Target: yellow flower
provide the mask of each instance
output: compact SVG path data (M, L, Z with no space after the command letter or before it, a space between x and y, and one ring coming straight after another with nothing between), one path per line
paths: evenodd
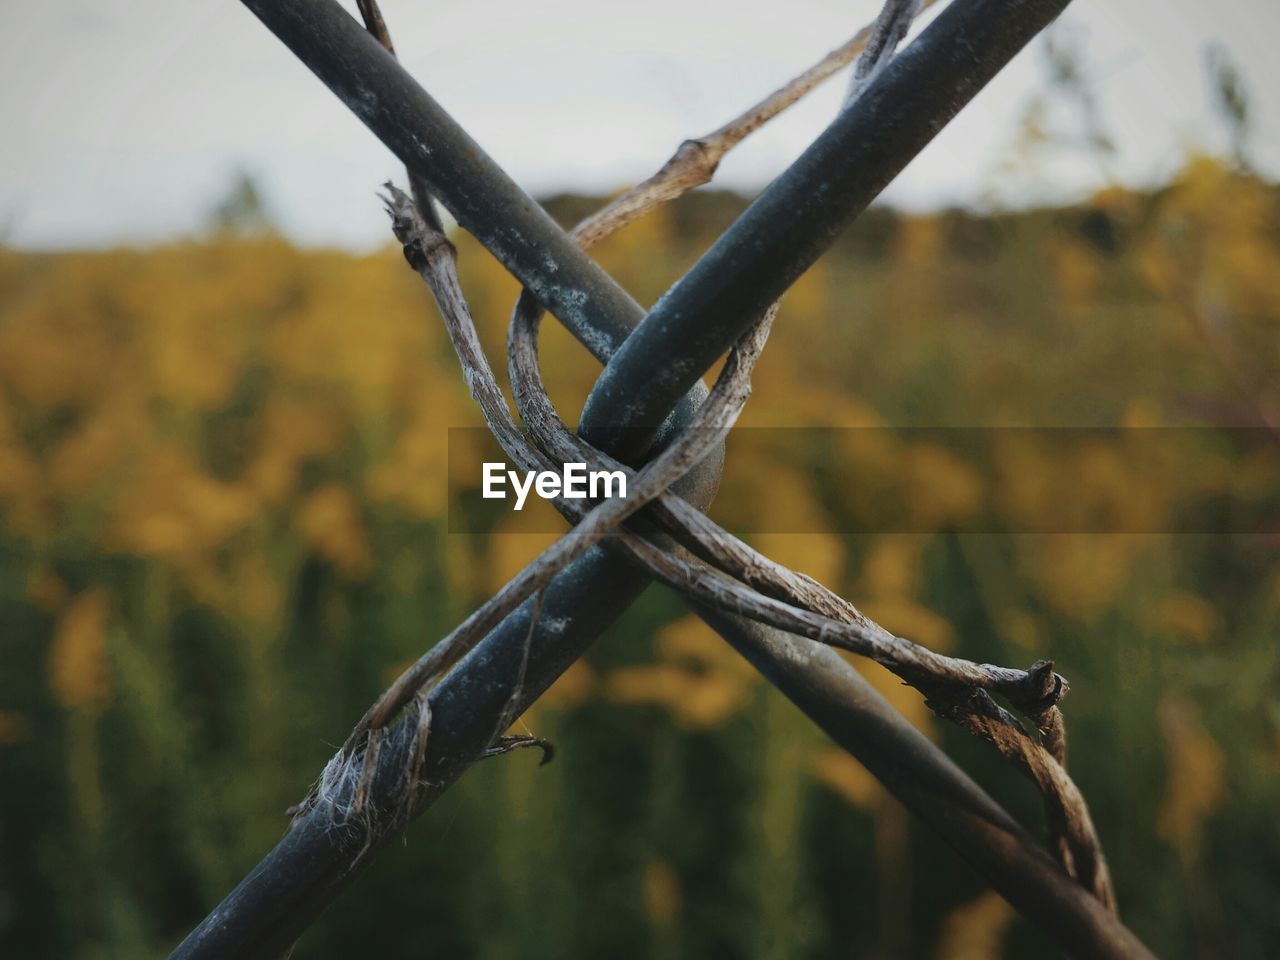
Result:
M303 537L320 555L330 562L345 576L352 579L363 579L371 573L373 565L372 555L361 520L359 506L349 491L335 484L330 484L313 491L299 507L295 517L296 527Z
M111 690L111 680L106 648L106 632L110 606L110 595L102 588L92 588L76 596L57 623L50 652L50 685L58 701L69 709L97 712L107 703Z
M980 509L984 498L983 482L979 472L971 465L944 448L928 443L917 443L908 447L903 454L903 475L900 480L905 489L904 497L923 530L934 530L962 523Z
M883 797L883 789L873 775L859 762L842 749L831 747L820 751L811 761L810 771L816 779L854 807L867 810L874 809Z
M671 865L663 861L654 860L645 867L644 882L644 898L647 914L651 922L657 927L670 927L677 923L680 917L682 905L681 884L679 874Z
M922 537L909 535L882 536L876 540L864 561L862 570L863 590L866 595L884 598L903 598L913 596L918 588L920 576L920 554L924 541Z
M998 894L988 890L969 903L955 909L943 921L939 944L934 955L937 960L999 960L1003 955L1003 943L1014 914L1013 908Z
M616 702L659 705L669 710L680 725L690 729L705 729L720 725L747 706L758 677L746 662L696 617L689 615L666 626L657 636L656 643L662 661L656 664L623 668L612 671L605 680L605 694Z
M1168 772L1165 794L1158 813L1157 829L1161 837L1176 847L1185 858L1192 859L1198 855L1205 823L1226 801L1226 759L1221 749L1200 723L1197 711L1192 701L1171 692L1163 697L1159 709L1160 726L1165 740Z
M1148 612L1147 625L1152 632L1168 635L1175 640L1194 643L1202 643L1210 639L1221 627L1221 620L1217 610L1204 597L1188 592L1177 592L1162 598L1152 605Z

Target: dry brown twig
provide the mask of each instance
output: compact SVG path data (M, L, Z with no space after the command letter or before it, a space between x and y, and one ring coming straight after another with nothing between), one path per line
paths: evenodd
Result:
M1114 895L1084 800L1065 770L1065 743L1057 704L1067 687L1046 662L1024 671L943 657L883 629L823 585L774 562L720 528L667 488L724 438L748 397L750 372L764 343L777 303L736 346L693 424L642 470L633 471L586 444L563 425L546 396L537 365L536 334L541 309L528 293L523 296L512 317L510 352L513 391L534 443L516 426L485 357L457 279L455 251L443 233L426 190L411 180L417 204L389 185L388 209L407 258L428 284L436 298L472 394L507 455L527 469L542 469L571 460L628 472L628 498L603 502L587 512L570 500L555 505L578 526L540 556L395 681L359 723L327 770L310 802L333 793L345 777L356 777L354 809L359 812L385 728L412 701L418 727L416 756L423 754L429 721L424 694L507 613L544 587L565 565L608 536L620 543L652 576L703 603L875 659L927 694L930 707L988 742L1027 773L1041 790L1059 862L1114 912ZM876 23L752 109L706 137L686 142L658 173L579 224L572 235L585 248L711 178L722 157L740 141L862 52L845 106L888 60L914 16L932 0L889 0ZM691 561L620 525L648 503L650 515L699 558ZM394 52L375 0L359 0L366 24L388 50ZM527 745L543 746L545 763L550 745L531 737L502 738L500 724L486 757ZM1002 694L1039 727L1039 741L988 695L988 689ZM406 786L416 789L417 773L411 770Z
M454 252L442 230L429 194L409 175L414 189L414 204L393 188L387 204L410 263L422 274L442 307L470 389L504 449L525 446L479 345L454 268ZM344 745L343 755L350 757L367 730L381 728L404 706L412 692L440 678L493 624L538 587L521 582L508 593L509 584L403 674L361 720ZM723 154L860 54L876 31L875 23L860 30L852 39L780 89L704 139L717 159L705 172L708 180ZM665 188L661 172L582 224L574 234L584 248L695 185L680 178L672 179L668 162ZM368 31L395 57L394 45L376 0L358 0L358 6ZM525 468L534 469L552 466L529 447ZM600 226L593 240L592 219Z
M987 741L1030 776L1042 794L1053 849L1062 865L1114 912L1114 895L1095 830L1082 795L1066 772L1065 732L1057 703L1066 692L1065 681L1052 672L1052 662L1041 661L1028 671L1011 700L1038 727L1040 742L1029 736L1021 724L978 687L946 687L930 682L927 671L906 670L901 662L872 657L926 694L926 703L940 715ZM668 491L647 510L669 534L697 556L763 594L838 621L858 624L875 633L888 645L900 640L860 612L853 604L811 578L776 563L727 532L681 498ZM509 338L510 377L519 412L541 450L554 462L579 461L594 469L631 469L594 448L564 426L548 400L537 360L537 330L542 310L526 294L513 313ZM978 723L972 712L994 712Z
M879 15L869 28L870 34L854 68L841 109L848 109L865 88L892 58L898 46L905 37L914 19L921 9L921 0L886 0Z
M926 694L926 703L940 715L994 745L1000 753L1029 775L1042 795L1053 850L1064 867L1114 913L1116 908L1110 877L1084 797L1066 772L1065 732L1057 702L1066 693L1065 682L1052 671L1052 663L1041 661L1023 676L1010 700L1034 722L1041 736L1037 742L1012 715L998 706L982 688L939 685L930 679L928 670L914 670L897 660L872 657ZM668 492L648 508L662 527L695 554L763 594L842 622L860 624L887 644L906 643L858 611L854 605L807 576L784 567L728 533L681 498ZM510 377L520 414L540 448L553 462L580 461L595 469L630 469L587 444L563 424L549 402L537 362L537 331L542 309L526 293L513 313L509 338ZM788 630L786 625L772 619L764 621Z
M367 732L384 728L414 694L454 666L499 620L544 586L568 564L610 534L626 518L666 490L727 435L749 395L749 375L763 347L772 317L772 311L739 342L691 427L675 443L635 474L626 498L606 500L585 512L568 500L565 507L577 513L573 534L558 540L400 676L365 715L344 744L342 755L349 758L363 743ZM550 464L521 439L479 345L457 278L455 253L450 242L422 219L410 197L390 186L386 203L409 261L432 288L464 366L469 389L488 417L500 407L505 417L492 417L494 432L528 469L546 469Z
M1026 708L1045 699L1040 673L966 661L943 656L879 627L820 584L779 566L725 532L666 488L723 439L749 395L749 375L762 346L774 311L770 311L728 357L714 388L688 428L672 444L638 472L616 463L588 446L553 448L553 453L535 448L515 424L484 353L457 280L453 248L419 218L405 194L393 190L391 204L397 236L406 244L407 256L432 289L473 397L504 451L523 469L547 469L565 461L556 458L566 449L629 473L628 498L603 502L584 517L580 505L564 499L553 501L576 526L567 537L548 548L455 632L473 636L468 624L531 594L554 571L612 533L659 580L698 600L873 659L904 673L921 674L941 683L992 689ZM731 568L725 571L680 557L617 525L654 499L684 518L684 528L709 555L723 559ZM419 685L450 666L467 651L453 638L436 646L396 682L352 736L386 723ZM773 570L781 598L767 596L739 581L739 577L764 576ZM1050 695L1056 700L1065 692L1065 682L1050 673L1055 681ZM519 385L521 395L540 393L540 385ZM826 610L844 612L841 618L809 609L809 602ZM561 425L561 443L571 436Z
M1065 732L1057 703L1066 691L1065 681L1052 672L1052 663L1040 662L1027 672L1032 692L1040 682L1039 703L1022 687L1013 702L1036 724L1041 740L1031 738L1021 724L977 686L967 691L974 704L968 709L957 708L954 689L926 701L941 715L988 741L1032 778L1042 794L1052 845L1063 867L1115 913L1115 898L1105 860L1082 794L1066 772ZM872 79L888 63L916 17L935 0L887 0L876 20L823 60L760 103L706 137L686 141L659 172L579 223L571 234L586 249L659 206L710 180L723 156L741 140L857 56L842 109L847 109ZM886 644L900 640L858 611L854 605L810 578L776 563L726 532L677 495L667 493L649 508L666 530L697 556L765 595L873 632ZM628 470L626 466L594 448L566 428L549 402L537 362L537 332L542 310L526 290L512 315L509 338L510 379L520 414L541 450L554 462L582 461L596 468ZM943 689L894 662L880 662L923 691Z
M685 532L692 534L703 553L726 562L731 572L769 582L782 598L767 598L721 570L693 564L622 528L614 534L655 578L710 605L728 609L799 634L872 657L922 689L948 690L952 696L982 688L997 689L1026 711L1040 710L1057 715L1054 705L1065 689L1047 662L1027 671L973 664L941 656L895 636L861 615L853 606L810 579L774 563L733 538L676 495L663 491L656 495L660 504L685 520ZM513 461L531 470L571 459L627 470L567 432L550 406L540 381L515 372L513 376L517 396L526 399L521 412L540 411L543 423L553 422L559 429L540 438L558 446L533 449L515 425L479 343L478 336L457 283L452 251L441 236L431 240L425 223L397 223L397 234L409 241L411 261L419 249L438 262L435 269L420 267L436 297L468 382L492 431ZM1058 764L1039 761L1042 746L1029 738L1015 720L1010 722L999 741L975 729L1009 757L1032 757L1023 768L1054 771L1054 775L1037 777L1051 812L1063 811L1050 822L1068 824L1074 837L1092 837L1092 828L1079 794ZM513 333L513 344L526 343L524 355L536 377L536 354L529 350L533 325L524 326L525 336ZM428 669L416 677L406 674L406 690L383 701L391 710L421 678L437 675ZM401 193L397 217L413 221L413 209ZM425 657L424 663L451 649L454 641L445 641ZM568 500L558 504L572 521L581 509ZM1077 842L1077 848L1096 850L1096 844ZM532 310L516 312L537 318L536 304ZM957 719L957 710L942 715ZM810 605L828 612L815 614Z
M1067 872L1100 900L1114 915L1117 911L1114 889L1086 803L1079 789L1066 771L1065 752L1055 752L1053 745L1061 746L1061 716L1056 706L1049 708L1041 730L1043 741L1039 743L1028 735L1019 720L993 700L985 691L971 689L967 691L948 690L926 695L926 704L938 714L989 743L1030 778L1041 793L1054 854Z
M681 438L636 474L627 498L607 500L585 512L570 500L577 524L572 534L557 541L395 680L359 722L326 769L312 797L300 807L294 818L305 814L315 802L333 799L352 775L357 779L351 812L360 814L383 732L405 706L441 677L481 640L501 619L549 583L558 572L605 537L627 517L661 493L696 464L727 435L750 394L749 375L765 343L772 318L772 310L746 334L732 352L710 394ZM420 272L435 294L465 368L471 392L486 412L500 407L505 417L493 419L496 434L509 443L530 469L550 466L520 437L482 352L457 279L455 252L449 241L422 218L411 198L389 186L387 206L410 263Z
M396 52L383 16L376 0L356 0L357 6L367 30L392 56L396 56Z
M692 189L710 182L724 157L745 139L858 58L876 35L880 21L863 27L845 43L830 52L812 66L736 117L710 133L683 141L672 156L649 178L628 190L576 225L571 234L584 248L589 248L611 233L642 217L656 206L675 199ZM913 16L934 5L938 0L922 0Z

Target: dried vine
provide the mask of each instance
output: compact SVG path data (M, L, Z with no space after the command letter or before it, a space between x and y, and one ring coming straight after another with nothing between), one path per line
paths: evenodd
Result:
M388 209L408 260L433 290L474 399L505 452L525 469L541 469L571 460L632 473L629 498L602 503L588 514L571 501L559 498L556 505L578 526L528 566L448 637L400 676L357 725L322 782L317 800L334 793L356 755L366 768L381 731L402 707L443 675L502 617L652 499L661 501L660 521L707 563L691 562L627 531L618 537L652 576L702 602L873 658L919 689L935 692L928 701L939 713L985 739L1031 774L1045 801L1054 848L1065 868L1114 910L1114 898L1096 835L1082 798L1061 762L984 692L994 688L1063 743L1057 705L1067 686L1047 662L1021 672L944 657L890 633L821 585L775 563L727 533L666 488L722 438L749 394L748 378L777 304L756 327L745 353L735 348L700 416L659 458L637 473L599 452L568 431L550 404L537 367L536 331L540 308L527 292L513 314L510 339L511 376L517 404L537 446L531 446L515 425L483 351L457 279L455 249L402 192L389 188ZM890 0L871 34L875 41L853 71L856 82L870 76L890 58L915 5ZM633 204L593 218L593 229L574 232L584 249L688 188L676 184L667 193L641 192ZM385 26L371 0L365 20L385 36ZM362 805L363 790L356 789L356 808ZM713 420L723 425L719 432L708 428Z
M547 219L445 112L328 0L243 0L407 164L413 201L393 190L388 203L407 256L435 293L471 390L508 457L530 470L576 461L629 470L629 498L584 509L572 500L558 504L577 528L554 545L397 680L362 719L295 818L295 828L178 949L174 956L277 956L389 837L478 757L545 743L499 735L512 717L569 661L551 648L586 649L581 634L607 622L575 568L629 582L594 544L614 545L653 577L690 596L731 642L752 632L714 614L721 610L878 660L923 692L931 708L991 743L1029 776L1043 794L1057 860L1093 897L1071 883L1002 811L925 740L876 774L985 869L1000 891L1080 956L1149 957L1147 950L1117 921L1104 863L1083 800L1065 772L1065 739L1057 704L1067 687L1048 662L1019 670L942 657L883 629L819 583L775 563L719 528L667 487L727 432L749 392L749 376L780 294L863 205L1064 5L1067 0L956 0L900 60L891 57L909 22L932 1L889 0L876 23L741 116L705 137L686 142L657 174L580 224L573 236L584 247L710 178L726 151L865 50L839 118L630 335L639 308ZM465 229L469 229L528 287L512 318L509 357L516 402L529 434L518 428L481 350L431 194L433 188ZM608 425L593 447L564 427L542 390L535 341L542 303L548 307L602 360L610 361L582 422ZM850 718L837 740L861 757L853 732L880 729L893 744L904 743L897 714L878 727L829 665L854 672L827 651L797 667L767 642L753 662L828 730L833 710ZM686 426L657 459L634 471L618 464L621 431L649 434L717 356L730 347L730 361L695 417L686 398L679 421ZM544 592L576 634L545 640L529 658ZM394 56L388 31L374 0L356 0L370 33ZM646 363L674 355L680 362L646 382ZM470 699L482 691L490 713L477 714ZM357 831L332 830L339 821L354 821ZM991 696L1001 696L1026 722Z
M590 247L620 228L641 218L658 205L675 199L692 189L710 182L726 154L748 137L862 55L879 35L882 20L878 19L862 28L847 41L775 91L712 132L683 141L670 158L649 178L628 190L574 226L571 236L585 247ZM937 0L916 0L916 7L906 19L903 31L893 40L893 46L900 42L912 18L935 4ZM872 59L880 59L877 51Z
M551 405L538 369L536 337L541 308L526 290L512 315L509 339L511 381L518 408L533 440L526 438L512 418L483 350L458 280L455 250L438 226L420 214L432 202L421 193L416 202L389 184L386 205L407 260L433 291L471 393L503 451L525 470L547 469L569 461L629 473L628 497L605 501L588 511L561 496L553 502L576 527L535 559L451 633L398 677L354 728L302 811L337 794L346 777L357 775L356 812L363 806L364 775L384 729L402 708L441 678L503 617L544 586L566 565L606 537L614 536L652 577L704 604L873 659L925 694L935 712L983 739L1030 775L1044 799L1053 848L1065 869L1114 912L1114 896L1104 858L1083 797L1065 770L1065 740L1058 703L1069 687L1046 660L1023 671L943 656L886 630L816 581L783 567L732 536L667 488L724 438L750 394L749 379L777 309L776 302L733 349L709 397L680 437L638 472L595 449L567 429ZM698 184L660 173L581 223L572 233L584 250ZM888 0L876 22L858 33L862 47L845 107L892 56L920 5L912 0ZM626 519L654 500L653 518L699 558L690 560L621 526ZM394 49L375 0L361 0L366 25L391 53ZM1033 737L1016 718L993 701L987 691L999 693L1035 724L1040 737ZM754 125L738 121L722 129L755 130L767 117ZM727 153L741 138L721 141Z

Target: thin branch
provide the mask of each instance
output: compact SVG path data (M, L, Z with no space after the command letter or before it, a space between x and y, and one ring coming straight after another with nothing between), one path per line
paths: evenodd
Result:
M509 270L603 362L612 354L643 316L643 310L599 266L586 257L549 215L503 171L441 106L417 84L376 39L334 0L241 0L308 67L309 67L445 206L463 229L471 233Z
M1225 333L1230 325L1229 319L1220 312L1216 315L1203 305L1195 292L1193 284L1184 273L1162 271L1162 275L1154 286L1158 294L1164 296L1189 322L1193 330L1203 341L1246 405L1250 406L1258 423L1275 437L1280 440L1280 401L1270 393L1266 379L1246 372L1240 353L1229 340Z
M1044 743L1035 741L1017 724L1005 731L1005 737L1019 740L1018 749L1004 748L990 736L983 736L1029 771L1056 770L1056 776L1033 776L1044 798L1050 832L1062 864L1114 912L1115 902L1101 847L1082 797L1065 770L1065 736L1056 702L1065 691L1065 683L1054 674L1054 682L1042 690L1033 682L1017 704L1037 721ZM888 648L897 650L902 641L861 614L852 604L811 580L775 563L727 533L674 494L661 497L649 510L683 545L724 572L772 598L873 632ZM526 290L513 313L509 338L510 374L517 405L538 446L554 462L579 460L598 468L627 469L569 432L551 407L538 369L536 336L541 310ZM735 142L712 136L709 141L722 150L719 154L697 153L709 161L693 176L678 176L672 161L645 183L582 221L572 233L585 249L662 203L710 179L724 151ZM921 6L918 0L887 0L877 20L854 39L862 47L842 109L848 109L865 88L887 66ZM923 689L938 690L937 681L915 667L906 669L899 653L892 662L880 661ZM728 130L759 111L759 106L720 130ZM705 148L707 139L685 142L685 148ZM949 716L955 720L956 694L951 691ZM1082 876L1075 868L1076 862L1089 864ZM756 615L752 618L784 626ZM691 170L691 160L679 169ZM661 570L649 570L663 579Z
M539 463L515 427L481 348L454 274L445 282L432 283L469 384L496 436L502 436L507 454L530 469L578 459L596 466L632 472L579 440L564 427L547 399L536 360L536 328L540 310L526 290L512 320L512 382L521 414L550 463ZM664 491L654 507L692 550L734 577L779 600L870 630L891 650L904 642L861 614L852 604L806 577L778 565L725 532L679 497ZM915 0L889 0L872 28L863 29L855 40L860 47L868 32L872 38L854 70L852 91L861 89L889 60L919 7ZM1099 846L1081 796L1061 766L1059 778L1038 777L1049 811L1069 809L1083 812L1066 821L1085 824L1076 830L1076 859L1083 859L1086 846L1090 861L1102 865L1093 875L1103 879L1085 884L1114 909ZM679 196L695 184L668 179L664 190L632 190L633 204L612 204L583 221L572 233L584 250L661 203ZM1054 703L1067 689L1059 677L1045 689L1033 682L1031 706L1042 716L1056 717L1057 743L1062 744L1060 715ZM676 586L693 580L692 567L675 574L650 564L647 571ZM1045 748L1022 734L1021 755L1039 758ZM887 665L911 678L917 671L903 669L900 653ZM1056 844L1068 869L1072 862L1066 843ZM1051 829L1060 836L1064 816L1050 817ZM721 155L740 140L718 138ZM743 117L721 129L746 131ZM440 259L445 272L453 272L452 256ZM784 89L801 90L808 75ZM662 171L646 184L660 183ZM1026 709L1029 702L1025 694L1019 702Z
M938 712L988 741L1025 771L1030 771L1044 799L1053 847L1064 867L1114 912L1115 902L1100 844L1083 798L1065 770L1065 736L1056 702L1066 692L1066 682L1052 673L1052 663L1040 663L1030 671L1015 703L1036 722L1043 741L1037 743L1018 723L1009 727L1000 743L982 727L960 722L956 703L965 703L977 691L942 687L927 674L904 668L901 640L865 616L851 603L815 581L778 564L728 533L677 495L665 493L646 511L684 546L734 578L769 597L843 623L855 624L876 635L895 656L882 664L933 698L926 701ZM589 469L626 470L630 469L595 450L564 427L547 398L537 362L536 333L540 310L525 296L513 314L510 339L511 377L517 406L537 445L554 462L585 462ZM664 572L646 566L655 576ZM741 597L741 592L731 585L729 589Z
M747 332L733 350L708 398L675 443L635 474L625 497L603 501L580 518L572 533L544 551L445 638L400 675L354 728L339 755L344 759L353 757L369 733L384 728L419 689L441 677L507 614L540 589L571 562L598 543L629 516L662 493L724 439L749 396L749 375L764 345L772 318L771 313ZM464 322L474 338L474 328L457 282L454 250L444 236L432 230L418 214L412 200L388 184L387 207L410 264L428 283L449 322L451 335ZM501 400L499 391L482 353L465 368L472 392L488 409ZM516 432L513 424L498 424L494 432Z
M776 306L751 328L731 351L708 398L677 438L639 471L629 471L628 497L604 501L583 516L575 502L558 497L555 502L577 523L571 534L550 546L446 639L435 646L399 677L350 735L343 752L350 755L367 731L383 727L417 690L455 664L495 621L549 581L564 566L615 530L625 519L664 495L670 510L677 498L666 489L724 439L750 394L749 377L766 339ZM1050 672L1047 690L1042 673L977 663L944 656L886 631L849 606L824 595L822 605L849 611L847 619L837 619L795 605L796 598L788 593L785 600L762 595L727 574L686 561L638 537L622 535L627 546L663 582L705 604L874 659L909 678L928 678L931 683L996 690L1025 711L1055 703L1066 692L1066 681ZM389 186L388 208L409 262L432 289L463 369L464 378L494 434L506 453L527 469L546 469L566 447L562 438L555 453L535 453L515 425L483 351L458 282L454 248L423 222L407 196ZM539 380L516 382L519 395L550 414L540 422L559 424L561 438L567 433L546 400ZM696 523L708 540L728 540L728 535L708 520L690 521L687 531ZM569 447L569 452L597 462L600 458L595 450Z
M1059 862L1114 915L1117 909L1114 889L1085 800L1060 759L1027 735L1018 720L1002 708L983 691L975 689L958 695L955 690L937 691L925 701L935 712L991 744L1008 760L1024 772L1037 787L1043 800L1049 828ZM1052 707L1054 723L1061 724L1056 707Z
M555 758L556 748L552 742L544 738L525 735L498 736L482 755L486 759L504 755L518 749L535 748L541 750L542 755L538 766L545 766Z
M884 630L830 591L798 576L734 541L739 551L750 554L749 566L776 570L783 597L776 604L728 576L690 563L624 531L620 539L652 576L703 603L874 658L925 691L950 690L949 703L964 703L970 686L998 689L1026 713L1051 712L1067 687L1046 662L1029 671L1017 671L943 657ZM495 436L512 459L531 470L577 459L612 470L614 465L566 431L549 402L537 368L535 326L540 310L526 297L512 322L513 386L522 411L542 447L543 460L516 428L482 348L458 282L453 247L418 220L408 198L393 190L390 207L409 261L427 281L436 298L468 384ZM1069 870L1076 859L1099 866L1089 872L1091 887L1107 905L1113 904L1100 849L1081 797L1062 768L1019 728L1021 735L1020 756L1036 770L1054 767L1059 776L1037 778L1050 812L1066 811L1050 822L1076 841L1073 859L1069 847L1058 845ZM343 752L351 754L370 731L382 727L406 700L470 649L460 633L437 645L393 685L354 733ZM696 525L704 553L716 553L716 545L733 538L665 489L645 487L645 473L666 460L691 462L708 447L691 444L688 432L633 478L632 496L657 499L669 510L692 512L686 532ZM725 384L741 391L739 401L729 407L735 415L746 398L747 365L735 348L700 417L719 406ZM547 563L553 572L568 561L563 539L535 560L509 587ZM824 608L839 611L835 618L796 608L815 593ZM578 519L582 512L569 500L556 501L570 519ZM754 328L761 333L751 352L752 361L762 345L767 323ZM793 582L802 596L787 592ZM580 525L573 537L590 526ZM695 421L692 431L705 425Z
M595 245L603 237L642 217L656 206L674 199L692 189L710 182L726 154L752 134L858 58L868 47L880 23L878 19L860 29L844 44L828 53L812 66L736 117L710 133L685 140L655 174L627 191L577 224L571 234L585 249ZM933 6L938 0L922 0L913 16Z
M671 407L767 305L778 299L872 200L997 73L1006 63L1065 8L1069 0L954 0L880 72L848 109L844 110L791 167L772 182L700 260L660 300L612 358L590 394L582 417L581 432L593 445L626 462L639 463Z
M555 227L525 208L533 206L383 51L362 49L334 4L320 0L244 0L249 6L415 170L424 172L455 215L604 360L616 347L639 308L558 246ZM1017 825L932 744L912 729L835 654L809 643L789 654L788 636L706 610L703 614L751 661L838 741L857 756L909 807L979 866L1007 898L1080 956L1148 956L1139 943L1038 851ZM314 811L300 819L286 837L181 946L175 956L273 957L323 909L392 833L373 823L367 843L334 830L330 817ZM369 779L369 806L402 814L405 770L421 781L420 810L452 782L492 739L492 719L506 709L511 675L519 675L530 622L528 604L505 620L423 699L433 731L420 766L405 762L426 741L414 732L423 722L393 726L379 749L378 771ZM646 580L601 550L591 550L550 583L544 606L557 631L536 630L528 654L528 677L521 703L533 700L639 592ZM564 284L538 253L549 250L551 266L572 265ZM596 415L608 417L608 404L600 403ZM361 843L354 861L350 842Z
M351 734L342 752L349 756L368 731L383 728L421 686L451 668L496 621L545 584L571 561L614 531L627 517L666 493L667 488L724 439L750 394L749 377L768 332L776 306L747 331L731 352L708 398L676 440L630 478L627 497L604 501L579 518L573 500L556 500L577 523L572 532L548 548L451 634L400 675ZM780 600L760 594L720 571L695 565L637 537L626 537L626 544L660 580L701 602L874 659L909 678L997 691L1025 710L1056 703L1065 692L1066 682L1050 672L1048 689L1040 672L980 664L945 656L890 633L853 610L847 620L839 620ZM481 346L458 282L454 249L445 237L429 229L405 194L388 185L388 209L408 261L432 289L463 368L464 378L503 450L528 469L541 469L556 462L533 453L515 425ZM521 395L546 403L539 382L519 384ZM704 521L709 538L728 539L721 529ZM597 461L595 450L580 450L580 454Z
M396 52L383 16L376 0L356 0L358 8L364 22L367 31L394 57Z
M529 624L522 646L522 653L519 670L505 706L496 725L492 741L495 745L501 740L515 741L521 739L537 741L537 738L502 737L503 732L509 728L516 718L528 673L528 663L534 635L541 618L542 605L545 595L545 587L534 595ZM541 765L549 763L555 750L544 748Z
M862 91L889 62L907 33L921 6L920 0L886 0L879 15L871 26L871 36L852 73L851 80L841 109L847 109L855 101Z
M410 192L421 215L434 230L443 233L444 227L429 186L423 178L406 166L406 173L410 186ZM357 0L357 5L367 30L394 59L397 55L387 25L376 0Z

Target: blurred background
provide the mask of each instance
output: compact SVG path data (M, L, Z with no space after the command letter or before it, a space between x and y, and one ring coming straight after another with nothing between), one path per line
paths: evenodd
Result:
M397 162L237 3L65 3L9 7L0 54L0 546L0 955L108 959L164 955L279 837L315 775L381 687L553 538L521 513L449 533L448 428L478 426L427 291L392 245L373 191ZM1246 427L1280 436L1280 81L1272 45L1280 19L1274 3L1078 2L942 135L785 299L743 425L762 427ZM298 960L378 950L491 958L1044 957L1054 949L673 598L654 588L517 724L558 744L552 765L522 753L479 764L370 869L297 947ZM1066 709L1073 768L1109 853L1124 919L1162 958L1272 958L1280 941L1280 663L1280 528L1197 534L1021 533L1070 489L1074 503L1149 531L1180 512L1241 498L1276 504L1277 447L1207 450L1195 469L1135 478L1105 447L1074 449L1052 472L1014 457L994 494L962 455L896 435L917 534L859 533L876 494L833 484L814 447L793 448L731 447L719 516L830 533L758 533L753 543L849 597L894 631L956 656L1020 666L1050 656L1073 685ZM810 63L876 13L874 3L623 5L386 2L384 11L408 67L566 225L658 166L680 139L712 129ZM643 304L659 296L829 119L844 84L840 78L732 154L718 182L610 239L595 255ZM855 665L1033 831L1042 823L1035 791L986 747L932 719L919 697L873 665ZM492 357L501 358L515 282L466 235L458 235L462 281ZM572 422L599 368L552 323L543 334L545 367L559 411ZM1004 517L1007 534L957 533L977 513Z

